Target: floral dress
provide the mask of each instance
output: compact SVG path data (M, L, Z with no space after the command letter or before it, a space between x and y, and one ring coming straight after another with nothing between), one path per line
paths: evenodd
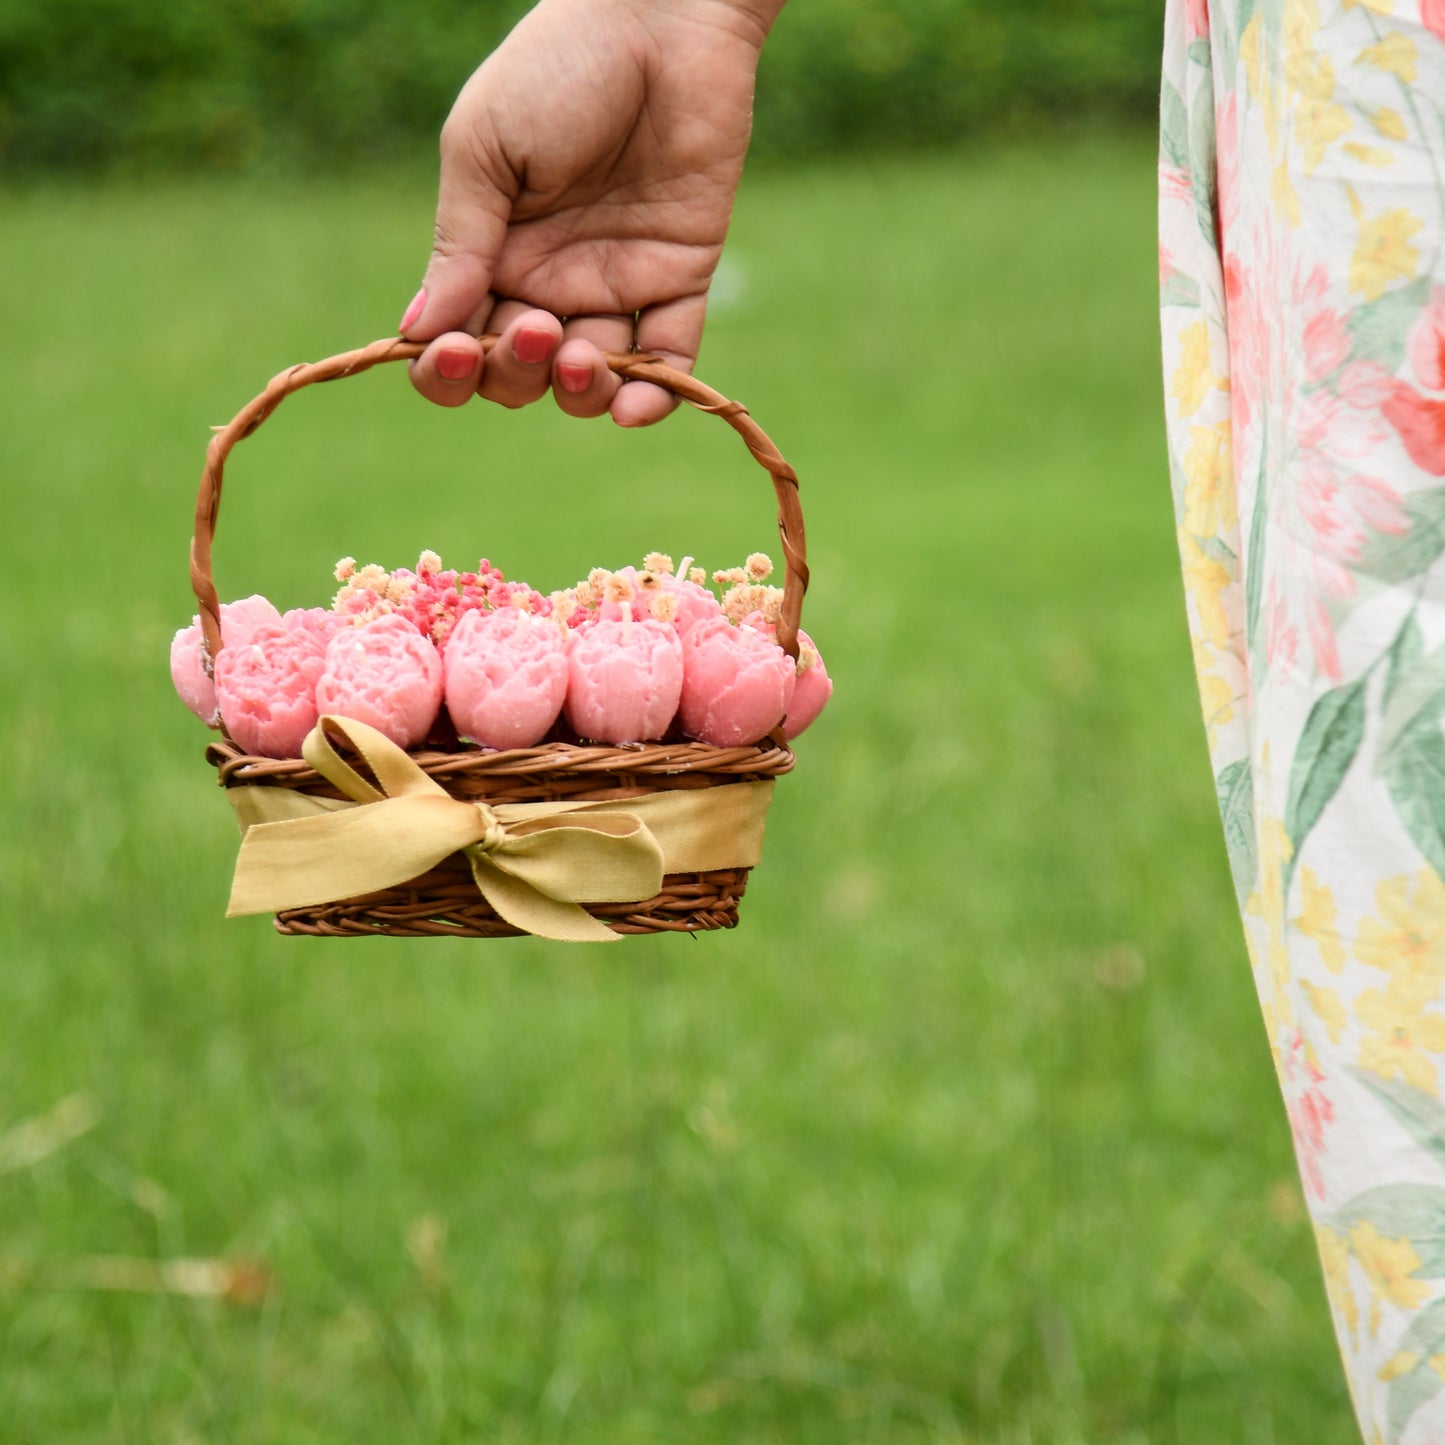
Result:
M1229 854L1259 994L1317 1236L1331 1307L1359 1419L1370 1445L1422 1445L1445 1438L1445 678L1445 0L1168 0L1160 171L1160 265L1169 452L1193 650Z

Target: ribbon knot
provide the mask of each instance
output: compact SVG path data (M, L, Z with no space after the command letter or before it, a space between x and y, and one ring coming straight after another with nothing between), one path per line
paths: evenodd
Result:
M482 837L472 846L480 852L490 852L496 850L506 842L507 834L495 811L485 803L476 803L475 806L482 819L484 830Z
M502 919L521 931L564 941L614 941L620 936L580 905L587 903L637 904L659 893L665 873L753 866L760 858L763 824L774 784L764 781L660 791L622 800L496 805L453 798L382 733L353 719L323 715L303 744L304 757L347 801L323 798L279 787L247 786L227 790L244 833L227 915L283 911L372 893L416 879L456 852L466 857L479 892ZM338 753L329 735L343 737L376 780L374 784Z

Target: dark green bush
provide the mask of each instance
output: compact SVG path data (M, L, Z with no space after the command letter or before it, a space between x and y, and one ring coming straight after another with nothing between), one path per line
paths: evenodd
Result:
M249 169L261 166L331 170L429 151L454 95L470 70L526 9L526 0L419 0L387 6L353 0L21 0L0 6L0 163L7 172L170 168ZM756 145L762 154L795 155L871 146L926 145L1028 125L1097 117L1143 119L1153 114L1157 92L1159 0L794 0L770 41L759 92Z

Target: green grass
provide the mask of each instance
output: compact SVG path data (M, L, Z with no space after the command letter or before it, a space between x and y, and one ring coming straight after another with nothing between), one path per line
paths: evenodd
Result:
M1150 152L1103 139L1062 151L749 176L702 374L750 404L802 474L815 579L806 614L839 688L776 800L767 846L736 933L573 949L539 943L284 941L262 920L222 921L234 832L201 756L205 734L169 692L165 646L192 611L185 565L193 492L207 435L280 367L386 334L416 285L429 232L430 176L301 189L235 186L10 194L0 215L7 316L0 649L0 1132L84 1089L101 1113L97 1127L47 1158L0 1173L0 1438L12 1442L846 1442L1179 1445L1349 1440L1352 1427L1226 872L1189 664L1159 419ZM770 541L767 482L723 426L693 414L641 435L533 411L428 409L397 375L376 374L297 397L234 456L216 552L222 596L263 590L286 606L323 600L334 558L489 557L546 588L658 547L724 564ZM75 1262L99 1256L260 1258L276 1281L262 1307L84 1289Z

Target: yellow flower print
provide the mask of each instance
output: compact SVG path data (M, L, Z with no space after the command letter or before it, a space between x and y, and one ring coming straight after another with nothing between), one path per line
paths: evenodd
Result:
M1234 719L1235 693L1226 680L1214 674L1199 674L1198 681L1206 728L1208 746L1212 752L1216 749L1218 742L1218 730Z
M1407 85L1413 83L1416 77L1419 52L1415 42L1399 32L1391 32L1382 38L1377 44L1362 51L1357 58L1357 62L1371 65L1394 74Z
M1269 968L1275 1009L1266 1001L1266 1010L1276 1022L1290 1023L1290 963L1285 940L1286 908L1284 889L1284 869L1293 853L1293 845L1281 821L1275 817L1267 817L1258 825L1257 838L1258 871L1256 888L1245 901L1244 913L1262 920L1267 930L1266 962ZM1264 985L1261 979L1258 984L1262 999L1267 999Z
M1233 531L1239 524L1233 472L1230 423L1226 420L1213 427L1191 427L1189 445L1182 460L1182 468L1186 481L1184 500L1186 530L1198 537L1209 537Z
M1405 1350L1397 1353L1379 1370L1377 1378L1384 1383L1388 1383L1413 1371L1421 1361L1422 1356L1416 1352Z
M1287 162L1282 161L1274 170L1271 177L1270 192L1271 201L1281 220L1292 228L1298 228L1301 222L1301 210L1297 192L1290 174Z
M1369 1031L1360 1043L1359 1066L1388 1081L1398 1076L1417 1089L1438 1096L1439 1086L1435 1066L1430 1055L1445 1052L1445 1014L1423 1012L1438 990L1438 985L1428 981L1423 984L1395 978L1383 989L1365 989L1355 1001L1355 1015Z
M1433 991L1426 996L1431 998L1445 979L1445 882L1428 867L1415 876L1404 875L1382 881L1376 888L1375 907L1378 918L1368 917L1361 921L1355 938L1355 956L1366 965L1388 972L1393 980L1430 982Z
M1186 594L1193 602L1199 626L1205 639L1217 647L1225 646L1230 634L1230 626L1223 597L1232 580L1229 570L1219 561L1208 555L1193 537L1181 530L1179 536Z
M1220 378L1214 373L1210 364L1210 339L1207 323L1201 318L1189 326L1180 334L1181 346L1180 362L1171 379L1170 394L1179 401L1179 416L1189 416L1198 411L1208 393L1220 385Z
M1381 168L1394 164L1395 157L1389 152L1381 148L1354 142L1346 142L1341 149L1351 158L1361 163Z
M1291 921L1299 931L1316 943L1326 967L1333 973L1339 974L1346 961L1346 953L1337 928L1334 897L1328 885L1320 883L1314 871L1306 865L1301 871L1302 913Z
M1349 1276L1349 1252L1345 1237L1326 1224L1316 1224L1315 1233L1328 1297L1353 1334L1357 1330L1359 1319L1358 1306Z
M1388 107L1382 107L1371 118L1375 128L1380 135L1392 140L1401 141L1407 139L1407 129L1403 118L1394 110Z
M1323 1024L1332 1043L1338 1043L1348 1020L1347 1012L1337 993L1333 989L1315 985L1302 979L1301 987L1307 998L1311 1009Z
M1349 1231L1349 1247L1362 1268L1373 1292L1380 1298L1407 1310L1417 1308L1428 1295L1428 1288L1424 1282L1411 1276L1423 1263L1409 1239L1389 1239L1382 1235L1373 1223L1364 1219Z
M1393 0L1343 0L1343 8L1348 11L1357 7L1361 7L1382 15L1392 14Z
M1365 217L1360 202L1351 189L1350 198L1352 209L1360 223L1359 241L1351 260L1348 276L1349 289L1362 293L1367 301L1377 301L1392 282L1412 278L1420 259L1419 250L1408 242L1424 227L1422 221L1404 208L1392 208L1372 218Z

